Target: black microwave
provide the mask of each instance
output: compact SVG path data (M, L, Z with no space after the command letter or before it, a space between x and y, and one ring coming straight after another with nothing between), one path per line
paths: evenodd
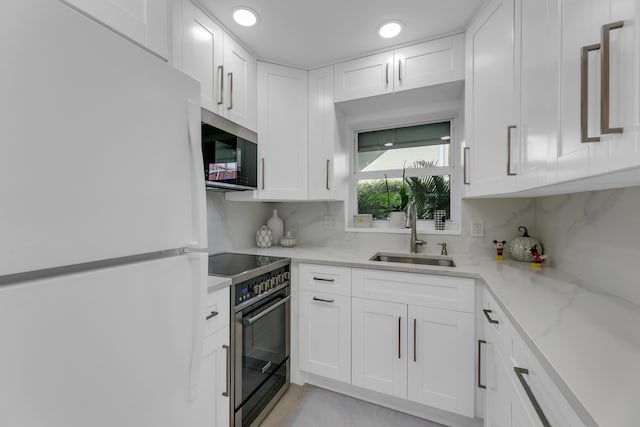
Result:
M202 110L202 127L201 131L204 173L207 189L228 190L257 190L257 134L207 110Z

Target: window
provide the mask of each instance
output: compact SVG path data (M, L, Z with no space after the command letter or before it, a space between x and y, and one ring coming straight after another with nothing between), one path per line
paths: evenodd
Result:
M357 198L357 214L372 214L374 220L387 220L389 211L402 209L401 191L404 177L405 190L411 200L415 200L418 220L432 220L444 210L447 219L451 218L451 199L453 170L452 159L452 120L432 123L357 133L355 153L356 159L354 178L355 193Z

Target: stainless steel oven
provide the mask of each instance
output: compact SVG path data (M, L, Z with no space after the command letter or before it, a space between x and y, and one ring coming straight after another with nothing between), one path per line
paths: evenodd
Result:
M254 427L258 425L288 388L290 381L290 314L291 310L290 279L290 260L285 258L229 253L221 253L209 257L209 274L232 278L231 299L231 311L232 315L231 330L231 388L230 392L231 416L230 424L234 427Z

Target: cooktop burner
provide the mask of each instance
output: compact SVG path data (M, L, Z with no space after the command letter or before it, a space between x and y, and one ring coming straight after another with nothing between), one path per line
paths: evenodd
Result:
M208 275L230 277L236 280L243 277L248 274L250 275L259 274L266 270L267 271L278 267L273 263L281 264L281 262L286 263L290 260L286 258L269 256L232 253L220 253L209 256L208 267Z

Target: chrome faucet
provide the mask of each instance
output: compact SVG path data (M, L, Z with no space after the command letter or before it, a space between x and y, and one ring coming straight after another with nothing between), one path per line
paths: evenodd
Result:
M442 245L441 256L446 256L448 255L447 248L447 244L446 242L438 243L438 245Z
M426 245L427 241L417 239L417 232L416 228L417 212L416 206L414 201L409 202L409 221L411 229L410 244L410 253L418 253L417 246L420 245Z

